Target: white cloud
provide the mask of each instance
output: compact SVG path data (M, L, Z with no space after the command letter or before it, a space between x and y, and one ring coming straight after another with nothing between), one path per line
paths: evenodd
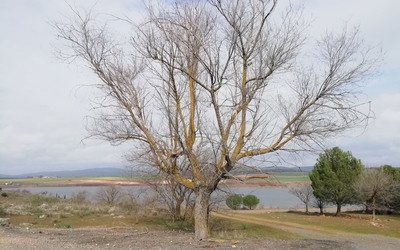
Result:
M77 86L96 81L87 69L61 63L55 59L52 45L57 44L55 33L49 22L61 19L62 15L68 12L68 8L64 1L29 0L19 1L0 1L0 150L0 174L13 174L48 169L66 168L70 169L107 164L122 166L121 159L122 149L90 141L85 147L80 141L86 135L83 118L88 115L90 90L86 89L75 90ZM375 1L348 0L328 1L314 1L305 1L307 14L313 13L312 35L319 34L328 28L340 29L343 21L349 20L351 25L360 25L367 44L380 44L388 52L382 75L375 80L365 90L371 100L377 119L363 135L350 138L338 138L334 144L351 151L365 162L380 164L388 163L400 167L400 143L400 94L399 89L400 69L400 32L398 32L400 1L389 0ZM95 8L101 13L111 13L116 15L127 14L135 18L140 17L140 1L85 0L87 1L75 1L75 5L87 8L97 3ZM312 163L315 156L311 156L306 164Z
M374 166L380 166L385 164L389 164L400 168L400 112L398 108L400 105L400 90L396 93L383 93L376 96L372 99L373 108L375 113L376 119L371 123L366 132L360 135L349 135L348 137L340 138L336 140L337 145L347 151L351 151L355 157L361 159L364 164Z

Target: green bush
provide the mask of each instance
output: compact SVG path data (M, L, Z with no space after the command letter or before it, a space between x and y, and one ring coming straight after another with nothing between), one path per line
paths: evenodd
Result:
M249 208L250 209L254 209L259 204L260 200L256 196L252 195L246 195L243 199L243 205Z
M226 205L230 208L234 210L237 210L241 208L242 204L242 196L241 196L237 194L231 194L226 200Z

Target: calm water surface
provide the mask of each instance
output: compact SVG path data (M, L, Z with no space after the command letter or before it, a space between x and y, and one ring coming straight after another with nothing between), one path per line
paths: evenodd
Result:
M267 207L271 206L279 208L283 208L302 207L304 206L300 200L288 192L288 188L233 188L229 190L230 192L245 195L252 194L256 196L260 199L260 205ZM86 191L92 195L101 187L93 186L71 186L67 187L36 187L24 188L21 190L27 190L32 193L38 193L47 192L48 195L58 196L62 198L64 197L69 198L80 191ZM123 186L122 189L126 191L127 190L132 190L138 194L146 192L151 192L151 189L147 187L135 186ZM3 190L15 190L15 188L6 188Z

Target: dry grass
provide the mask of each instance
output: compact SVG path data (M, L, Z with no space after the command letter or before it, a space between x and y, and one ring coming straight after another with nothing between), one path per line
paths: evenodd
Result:
M299 239L303 237L290 233L282 230L271 227L245 222L241 222L237 220L224 218L212 217L210 223L212 231L212 236L216 238L227 239L237 239L260 238L264 238L287 239Z
M151 218L146 218L142 217L139 219L135 216L131 215L127 216L115 216L95 214L82 217L69 214L53 214L47 216L44 218L40 218L36 216L24 215L14 215L8 216L10 219L10 223L14 225L19 225L22 223L28 223L32 224L36 228L63 228L67 227L76 228L99 227L135 227L136 229L141 228L149 230L159 230L163 228L152 222Z
M21 192L7 192L8 197L0 197L0 211L3 217L8 217L13 225L20 225L20 223L29 223L38 228L67 227L77 228L84 227L129 227L142 228L148 230L166 230L193 231L193 223L189 221L177 221L173 222L167 219L167 215L160 210L155 210L155 204L149 203L139 204L133 203L129 205L123 202L116 205L95 204L87 202L83 199L62 199L19 191ZM288 239L299 238L299 236L267 225L288 225L318 232L337 232L381 235L400 238L400 215L377 215L378 220L373 222L370 215L351 213L345 213L340 218L332 215L321 216L313 213L309 214L298 212L264 212L260 214L233 214L228 218L222 218L212 217L210 225L213 237L225 239L267 238ZM243 222L243 218L249 218L249 222ZM266 223L255 223L260 220Z
M256 214L249 214L245 216L255 219L264 219L278 223L293 223L301 226L305 226L309 229L319 231L325 231L327 230L335 232L355 233L364 234L373 234L386 236L400 238L400 215L379 215L376 221L371 221L371 215L353 212L349 213L343 213L341 217L337 217L332 214L327 214L323 216L316 213L307 214L302 212L270 212L272 213Z

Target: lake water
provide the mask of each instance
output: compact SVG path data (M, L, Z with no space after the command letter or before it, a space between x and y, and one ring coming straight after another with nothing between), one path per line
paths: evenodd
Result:
M300 207L304 207L304 205L299 199L292 195L288 192L288 188L231 188L229 192L245 195L251 194L257 196L260 200L260 205L266 207L289 208ZM69 198L80 191L86 191L92 195L101 187L93 186L70 186L66 187L36 187L24 188L21 190L26 190L32 193L38 193L47 192L48 195L57 195L62 198L64 197ZM142 192L151 192L151 189L147 187L135 186L121 186L124 191L128 190L132 190L138 194ZM15 188L5 188L2 190L15 190Z

